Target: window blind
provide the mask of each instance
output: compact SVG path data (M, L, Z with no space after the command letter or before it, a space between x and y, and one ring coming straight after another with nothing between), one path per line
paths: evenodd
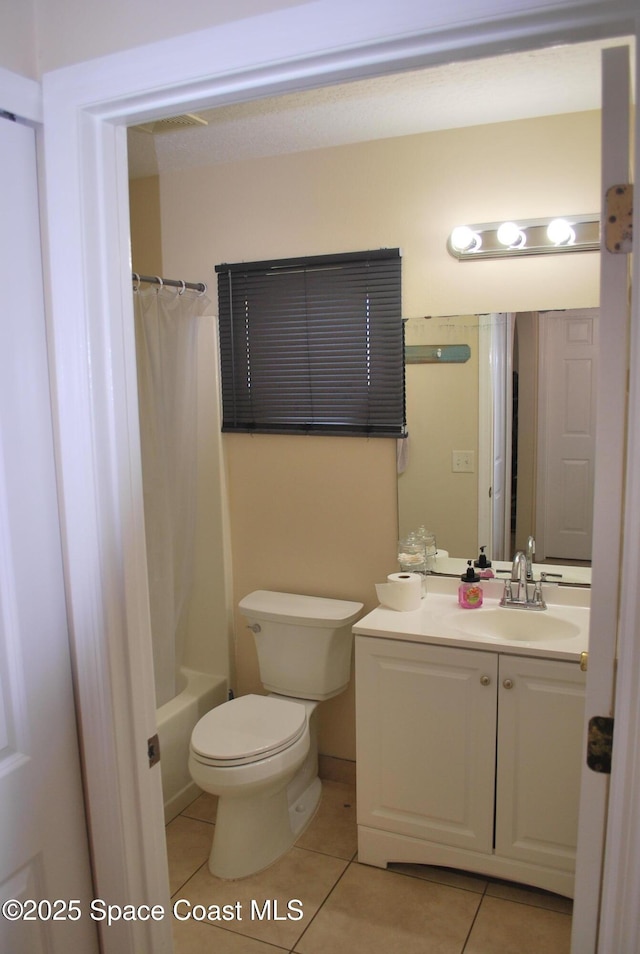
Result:
M405 422L403 325L401 315L401 261L399 249L215 266L218 277L219 328L222 387L223 431L278 433L316 433L398 437L404 434Z

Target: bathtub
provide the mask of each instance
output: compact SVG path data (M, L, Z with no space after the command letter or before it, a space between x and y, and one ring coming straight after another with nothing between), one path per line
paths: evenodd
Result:
M206 712L227 700L227 679L183 668L180 674L180 693L157 710L156 717L161 757L160 761L166 824L175 817L199 794L200 790L191 779L188 769L189 742L193 727Z

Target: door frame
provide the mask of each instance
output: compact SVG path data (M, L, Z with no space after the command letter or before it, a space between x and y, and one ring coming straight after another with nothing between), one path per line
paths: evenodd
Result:
M338 0L325 0L234 22L57 70L43 76L46 204L49 262L49 321L69 614L90 813L94 868L99 895L117 903L169 903L159 767L147 768L147 741L155 730L132 313L126 141L126 125L174 114L268 95L462 59L638 31L634 0L602 4L524 0L519 14L505 16L502 0L484 0L481 6L461 0L454 14L409 1L393 5L369 0L366 19ZM130 922L117 939L103 932L104 952L171 951L170 917L160 922ZM640 536L628 541L629 558L635 568L640 559ZM640 514L640 494L627 497L635 521ZM632 599L627 591L629 617L640 614ZM640 409L629 423L640 431Z
M478 546L485 546L492 559L509 561L512 557L511 546L512 427L513 423L513 342L515 313L479 314L478 366ZM499 507L496 506L495 486L502 486L502 499Z
M637 643L640 607L637 590L640 543L640 496L637 476L640 465L639 427L640 339L639 257L605 252L601 259L601 289L596 456L593 536L591 633L600 637L590 641L589 668L594 670L587 683L586 717L612 714L616 718L611 780L583 768L581 795L579 845L583 844L585 863L576 880L578 904L574 911L578 926L572 938L572 951L581 953L587 949L580 936L591 918L595 922L598 898L588 869L602 865L597 953L638 949L640 938L637 916L630 911L640 883L640 836L638 807L640 759L637 746L640 712L636 681L640 676L640 656ZM635 131L629 122L630 64L623 50L610 49L603 53L603 89L602 162L603 188L629 180L630 139L635 138L635 173L630 178L638 182L640 131L640 118L635 108ZM618 516L604 505L618 487L624 503ZM590 835L601 827L601 817L605 823L604 845ZM637 223L640 212L640 197L636 186L633 212ZM604 194L600 221L606 221L607 212ZM636 38L636 88L640 71ZM605 598L619 589L619 602ZM606 384L618 380L622 386L611 388ZM634 288L629 305L629 280ZM628 392L625 403L624 384L628 379ZM626 456L616 452L626 444ZM615 148L607 149L607 142L615 142Z

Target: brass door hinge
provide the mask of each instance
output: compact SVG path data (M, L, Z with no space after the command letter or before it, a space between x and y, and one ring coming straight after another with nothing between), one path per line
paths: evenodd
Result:
M597 716L589 719L587 746L587 764L590 769L601 774L611 774L611 766L614 722L614 718Z
M160 761L160 747L158 734L155 734L154 736L148 739L148 753L149 767L152 767Z
M610 187L606 192L605 245L608 251L615 254L632 252L633 232L633 184L622 184Z

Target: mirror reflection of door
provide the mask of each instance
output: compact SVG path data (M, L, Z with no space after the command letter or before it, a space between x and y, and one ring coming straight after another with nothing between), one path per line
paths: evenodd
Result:
M598 308L547 313L540 316L539 421L538 433L537 516L536 524L538 548L543 548L545 558L563 561L587 561L591 559L592 545L593 478L594 471Z
M399 521L401 532L441 519L435 527L438 543L455 558L469 558L481 543L492 559L510 561L517 550L525 549L530 534L536 539L536 562L575 563L591 561L594 430L598 309L576 309L567 311L502 313L434 318L429 321L408 320L408 343L469 343L472 357L466 364L432 365L407 364L407 410L410 439L408 464L398 478ZM477 473L454 473L449 466L451 448L477 448ZM464 546L454 543L462 537L456 522L464 512Z
M519 313L515 316L493 315L492 320L501 324L509 317L516 322L512 339L499 340L499 345L510 350L512 361L506 362L513 386L508 389L510 415L496 392L505 391L500 359L492 361L492 381L498 414L494 416L494 440L503 420L507 422L506 481L510 481L511 495L501 502L495 494L493 504L504 512L507 532L503 559L509 559L509 554L525 547L528 536L533 533L536 541L536 559L565 563L591 561L592 546L593 476L594 472L598 309L579 309L562 311ZM497 483L494 466L494 488Z

